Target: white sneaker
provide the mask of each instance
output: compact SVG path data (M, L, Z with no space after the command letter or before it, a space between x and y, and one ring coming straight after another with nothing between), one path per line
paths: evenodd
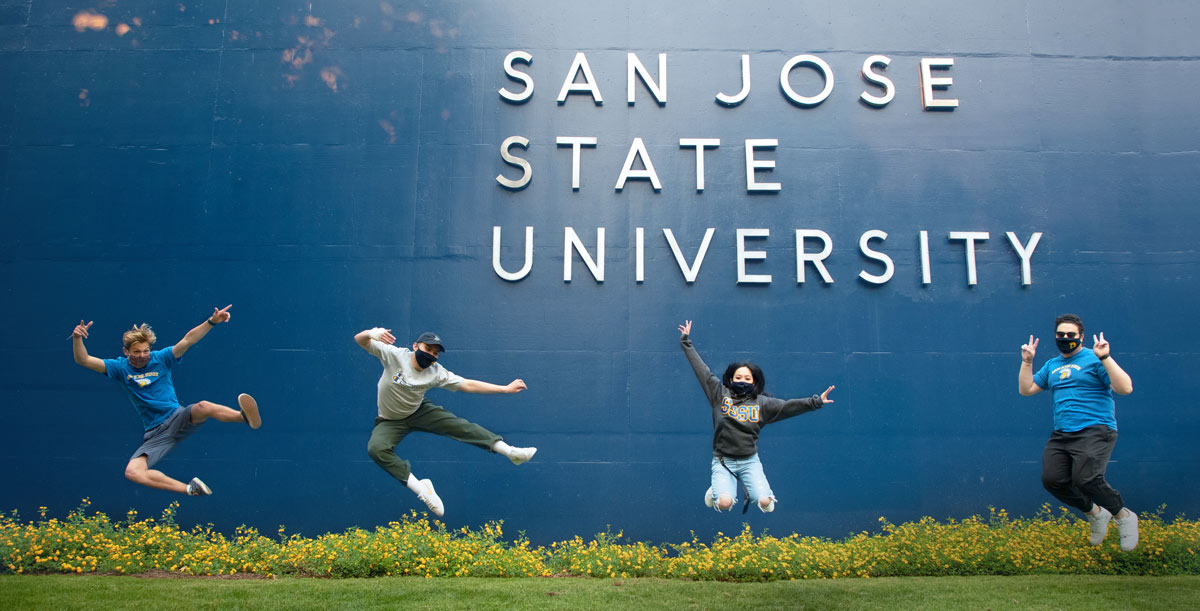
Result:
M1086 516L1090 526L1090 537L1089 541L1091 545L1098 546L1102 544L1106 536L1109 523L1113 516L1107 509L1097 506L1100 510L1098 514Z
M261 425L261 419L257 404L254 398L247 394L242 393L237 398L243 420L253 429L258 429Z
M1120 549L1123 551L1131 551L1136 548L1139 540L1138 525L1138 516L1130 510L1128 518L1113 518L1117 525L1118 531L1120 538Z
M536 447L521 448L513 447L508 457L514 465L520 465L531 460L534 455L537 451Z
M193 478L187 485L187 489L186 494L190 496L205 496L213 494L211 490L203 481L198 478Z
M763 513L769 513L774 511L776 504L777 500L773 497L771 497L771 501L769 505L764 509L761 504L755 503Z
M423 494L418 494L418 499L425 503L429 510L439 517L444 516L444 506L442 501L436 493L433 485L431 479L424 479L419 481L427 492Z

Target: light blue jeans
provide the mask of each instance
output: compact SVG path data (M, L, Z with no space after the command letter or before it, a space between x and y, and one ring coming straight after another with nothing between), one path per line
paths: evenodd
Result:
M745 485L749 497L752 502L757 503L762 499L775 497L765 476L759 456L756 454L750 457L743 459L724 458L724 467L717 457L713 456L711 468L711 478L712 498L714 505L721 495L727 495L734 500L734 507L738 503L738 481Z

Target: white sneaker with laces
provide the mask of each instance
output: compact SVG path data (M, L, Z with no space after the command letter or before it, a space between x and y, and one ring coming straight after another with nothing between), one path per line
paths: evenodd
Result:
M1090 527L1090 537L1089 541L1091 545L1098 546L1102 544L1106 536L1109 523L1113 516L1109 511L1102 507L1097 506L1100 510L1098 514L1086 516Z
M205 496L213 494L211 490L203 481L198 478L193 478L187 485L187 495L192 496Z
M537 447L531 447L523 448L513 447L508 457L514 465L520 465L531 460L534 455L537 451Z
M434 487L430 479L419 480L426 492L418 495L418 499L424 503L432 513L439 517L444 516L444 506L442 501L435 491Z
M1116 522L1120 540L1120 549L1123 551L1131 551L1137 547L1139 541L1138 524L1138 516L1133 512L1129 510L1129 517L1125 518L1112 518Z

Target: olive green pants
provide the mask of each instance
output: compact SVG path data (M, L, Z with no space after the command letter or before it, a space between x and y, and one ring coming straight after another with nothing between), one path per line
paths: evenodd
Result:
M422 431L432 433L470 444L491 452L492 447L501 437L476 424L459 417L439 406L433 404L425 398L416 411L406 418L399 420L376 418L375 425L367 445L368 455L382 468L403 484L407 484L411 469L409 462L397 456L394 449L411 431Z

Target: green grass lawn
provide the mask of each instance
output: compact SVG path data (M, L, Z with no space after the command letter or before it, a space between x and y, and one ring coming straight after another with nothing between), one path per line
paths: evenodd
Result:
M124 576L0 575L0 609L172 609L410 609L708 609L896 609L1077 609L1091 611L1102 609L1200 609L1200 576L1141 577L1103 576L926 577L822 580L761 583L731 583L652 579L531 578L498 579L480 578L269 579L153 578Z

